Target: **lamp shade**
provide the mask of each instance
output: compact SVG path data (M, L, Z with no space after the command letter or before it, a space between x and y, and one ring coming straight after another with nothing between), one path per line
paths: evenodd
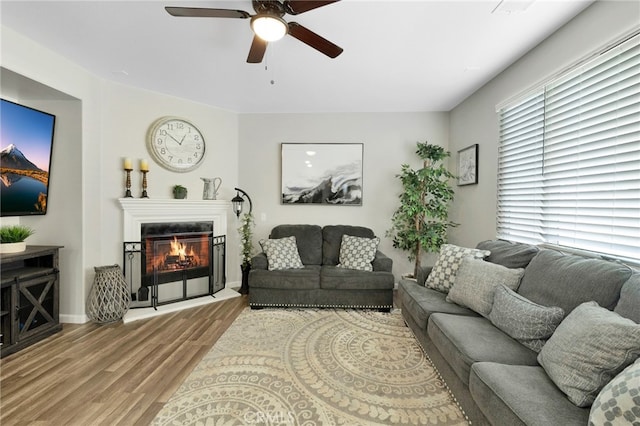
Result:
M251 27L255 34L262 39L269 42L278 40L288 33L288 25L284 20L277 16L266 14L258 14L251 19Z
M248 215L252 213L252 202L250 196L246 192L239 188L234 188L237 192L235 197L233 197L231 201L233 210L237 217L239 217L243 210L244 197L249 203L249 211Z
M232 207L235 214L239 217L242 212L242 208L244 201L244 199L237 194L236 196L232 198L231 203L232 201Z

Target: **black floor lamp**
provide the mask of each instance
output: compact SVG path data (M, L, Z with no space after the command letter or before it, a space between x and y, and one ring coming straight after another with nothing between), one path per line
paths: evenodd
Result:
M234 188L237 192L236 196L231 200L233 209L239 219L243 209L244 197L249 201L249 212L245 214L241 228L239 230L241 234L242 250L242 264L241 262L242 279L241 286L239 290L239 294L248 294L249 291L248 278L251 266L249 257L252 249L251 232L252 219L251 215L252 211L252 203L251 199L246 192L238 188Z

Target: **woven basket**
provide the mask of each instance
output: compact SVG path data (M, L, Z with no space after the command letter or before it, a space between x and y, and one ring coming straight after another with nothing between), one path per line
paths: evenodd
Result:
M105 266L94 267L95 272L95 276L93 285L88 296L86 309L87 315L92 321L99 323L109 323L121 320L128 310L130 305L130 289L118 264Z

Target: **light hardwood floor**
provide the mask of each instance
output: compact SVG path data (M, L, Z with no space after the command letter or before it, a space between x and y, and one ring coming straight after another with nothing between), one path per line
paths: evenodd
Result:
M216 341L247 305L247 295L211 304L126 324L120 322L108 325L86 324L79 325L65 324L61 332L43 341L0 360L0 426L15 425L148 425L169 398Z

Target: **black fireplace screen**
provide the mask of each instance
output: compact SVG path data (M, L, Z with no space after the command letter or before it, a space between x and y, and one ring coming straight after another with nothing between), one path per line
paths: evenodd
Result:
M213 260L213 222L190 222L188 223L148 224L141 224L141 285L147 286L203 277L208 277L212 276Z

